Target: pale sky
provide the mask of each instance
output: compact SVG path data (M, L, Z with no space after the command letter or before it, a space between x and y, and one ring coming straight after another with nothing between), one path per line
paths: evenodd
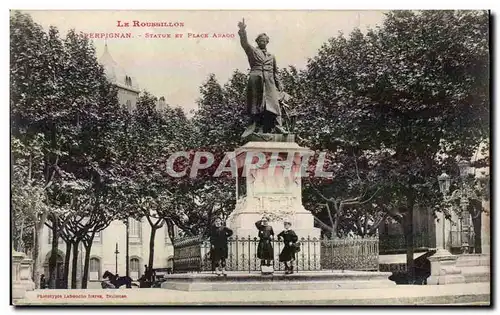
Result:
M247 73L248 63L246 56L239 43L237 23L245 18L249 42L253 45L257 34L264 32L270 36L269 51L275 55L280 68L293 65L300 69L304 68L308 58L314 57L322 44L340 32L347 34L358 25L363 32L368 27L373 27L382 23L384 16L384 11L220 11L24 11L47 30L50 25L57 26L63 36L72 28L85 33L131 32L133 38L117 39L107 39L109 51L114 59L130 76L134 77L141 90L146 90L159 97L164 95L168 104L181 107L187 112L196 108L196 100L199 96L199 87L206 79L210 73L214 73L221 84L227 82L235 68ZM117 20L125 21L158 22L183 22L185 27L121 27L117 27ZM226 33L236 35L233 39L215 38L193 39L187 38L187 33ZM145 39L145 33L167 34L184 33L184 39ZM98 59L102 55L105 43L104 39L94 39Z

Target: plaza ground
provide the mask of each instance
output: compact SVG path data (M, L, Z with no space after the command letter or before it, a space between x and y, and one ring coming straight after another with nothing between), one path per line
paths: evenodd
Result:
M52 290L39 290L27 292L26 297L22 300L17 301L15 305L104 305L111 305L116 304L127 305L485 305L490 305L490 283L468 283L463 284L435 285L400 285L388 288L365 289L303 290L237 291L224 292L204 291L193 291L189 292L156 288L152 289L129 289L107 290L98 289Z

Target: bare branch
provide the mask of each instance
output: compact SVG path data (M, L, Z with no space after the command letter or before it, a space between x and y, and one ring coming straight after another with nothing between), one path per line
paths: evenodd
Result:
M145 216L147 220L151 227L152 226L153 228L154 225L151 219L150 218L150 217L147 213Z
M323 199L328 202L335 202L335 199L333 198L328 198L322 194L318 188L314 184L311 180L310 178L309 181L312 187L319 196Z
M322 227L327 230L331 232L334 232L333 227L329 226L323 222L317 217L313 214L313 216L317 223Z
M357 158L353 150L353 154L355 167L357 178L361 184L361 180L362 181L360 176L359 171L357 160Z
M52 230L53 230L53 224L49 224L51 223L53 223L49 220L45 222L45 226L46 226Z
M155 228L161 228L163 225L163 218L162 220L161 218L157 220L154 225Z
M342 202L344 206L356 205L360 205L365 204L371 201L378 193L382 188L378 188L372 196L366 200L362 201L344 201ZM359 198L355 198L354 200L358 199Z
M331 214L331 210L328 204L329 203L325 203L325 205L327 209L327 211L330 221L332 227L334 226L334 222L333 218Z

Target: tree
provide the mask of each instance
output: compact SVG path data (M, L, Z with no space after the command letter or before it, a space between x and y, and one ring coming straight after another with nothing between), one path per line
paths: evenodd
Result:
M149 248L148 270L153 271L155 238L157 230L163 226L163 218L156 215L164 202L168 202L169 190L164 163L159 163L174 145L174 138L175 125L180 117L173 117L166 112L173 112L167 105L163 113L158 111L156 106L157 98L147 92L140 96L137 102L137 108L132 114L129 127L126 135L131 138L129 149L132 155L126 154L131 168L130 174L133 184L128 191L131 197L129 199L132 206L130 216L140 219L145 217L151 228ZM151 273L147 277L151 277Z
M38 156L43 162L43 167L39 164L33 165L33 156L27 158L28 181L25 188L28 190L37 187L37 193L31 196L39 198L38 209L31 208L34 225L35 241L33 254L34 264L34 279L36 287L39 288L39 242L41 230L50 211L49 201L46 194L58 172L58 165L60 158L66 154L61 146L64 140L57 132L57 127L61 120L52 110L61 102L60 94L57 93L57 89L62 80L58 74L61 67L61 60L56 57L61 45L57 37L57 30L52 27L47 35L39 25L35 24L29 16L16 12L10 17L10 77L12 136L25 145L31 143L36 139ZM13 155L13 164L17 163L17 151ZM27 160L21 159L20 163Z
M208 79L200 88L200 97L198 100L198 108L192 120L197 131L205 137L199 138L200 143L198 147L210 147L213 151L220 150L228 150L242 144L243 140L241 136L248 122L245 117L246 105L246 98L245 89L247 82L247 76L241 72L235 71L226 85L221 86L213 74L209 75Z
M51 27L47 33L27 15L16 12L11 17L11 102L12 136L19 141L18 148L25 148L25 152L13 150L13 169L26 173L26 187L16 186L26 191L37 187L37 193L31 195L39 200L30 204L44 204L36 210L32 209L35 228L35 240L39 238L40 232L48 216L57 222L57 211L64 211L69 209L67 200L63 201L57 200L65 193L55 186L65 186L64 182L88 181L95 185L107 182L104 178L116 164L114 141L114 132L121 122L116 90L106 79L102 68L97 62L94 48L83 34L77 34L72 30L68 33L64 41L60 39L56 28ZM39 280L39 243L35 241L34 247L34 276L37 287ZM33 155L32 150L37 152L36 163ZM56 223L54 236L58 235ZM55 261L51 259L51 271Z
M190 146L189 141L193 139L192 134L191 124L179 108L173 108L166 104L161 109L157 109L157 98L147 92L140 95L135 110L126 114L121 137L117 141L121 147L119 155L120 168L115 174L120 179L117 186L124 201L124 219L130 217L137 219L145 218L151 227L149 249L148 270L153 271L155 237L158 229L162 227L166 220L171 225L175 222L181 223L186 215L174 207L173 200L182 192L178 187L185 182L189 182L190 178L173 178L168 174L167 165L168 159L171 154L178 151L183 151Z
M302 132L311 144L337 152L338 148L353 147L362 152L358 156L371 152L384 151L390 153L384 162L387 170L384 176L390 187L386 202L402 215L407 249L407 265L409 272L413 272L413 212L417 204L435 209L441 199L436 179L448 161L439 160L438 155L470 157L488 136L488 33L488 16L486 12L470 11L426 11L422 12L396 11L388 14L382 26L365 34L356 29L347 39L342 35L331 39L308 64L305 85L308 90L302 110L313 130Z
M328 157L324 167L326 171L332 173L331 178L309 178L305 183L304 202L307 208L311 210L316 219L316 223L324 230L326 235L341 237L351 232L363 237L376 234L379 225L389 219L401 221L401 216L388 205L387 200L390 200L391 183L387 181L387 167L383 162L387 157L387 152L379 152L371 154L365 153L358 158L355 147L348 150L338 150Z

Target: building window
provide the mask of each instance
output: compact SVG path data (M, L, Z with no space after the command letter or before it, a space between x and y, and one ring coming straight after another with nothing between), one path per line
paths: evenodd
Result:
M101 270L100 261L98 258L92 258L90 259L89 272L89 280L94 280L96 281L100 279Z
M102 231L98 231L100 232L96 232L94 236L93 243L101 243L102 241Z
M140 276L139 277L140 271L140 260L137 258L131 258L130 261L130 276L133 280L137 280Z
M129 226L129 238L132 243L140 243L141 241L141 221L140 221L130 218L128 222Z
M131 77L127 76L125 76L125 85L128 86L132 86L132 81Z
M128 111L132 111L132 104L130 100L127 100L126 102L126 106Z

